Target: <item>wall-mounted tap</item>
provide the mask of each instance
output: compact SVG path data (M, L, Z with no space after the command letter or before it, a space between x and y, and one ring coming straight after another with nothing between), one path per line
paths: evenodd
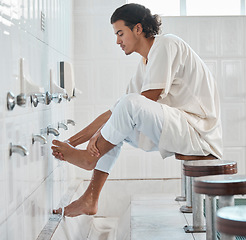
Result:
M9 152L9 156L12 156L13 153L17 153L21 155L21 156L25 156L29 155L29 153L25 147L21 145L14 145L11 143L10 142Z
M70 125L75 126L75 121L71 119L67 119L67 124L72 124Z
M58 130L54 128L48 126L47 129L47 135L52 134L55 136L59 136L60 134Z
M61 122L58 122L58 129L63 128L64 130L68 130L68 128L66 124Z
M46 144L47 142L46 138L42 135L36 134L37 135L33 134L32 137L32 144L35 144L33 143L37 141L40 142L42 144Z
M26 95L23 93L20 94L15 98L14 94L12 92L8 92L7 97L7 109L9 110L13 110L16 104L19 106L21 106L25 107L26 103Z
M38 93L31 95L31 102L34 106L35 107L39 106L38 105L38 103L42 103L48 105L49 105L52 99L52 95L48 92L47 92L44 94L45 93L41 94L43 93Z

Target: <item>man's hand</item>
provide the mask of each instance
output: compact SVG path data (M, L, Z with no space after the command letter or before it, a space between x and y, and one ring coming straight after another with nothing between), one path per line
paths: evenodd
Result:
M100 135L100 131L97 131L92 137L89 142L87 146L87 152L88 150L92 157L93 156L99 157L100 155L100 153L96 145L97 140Z

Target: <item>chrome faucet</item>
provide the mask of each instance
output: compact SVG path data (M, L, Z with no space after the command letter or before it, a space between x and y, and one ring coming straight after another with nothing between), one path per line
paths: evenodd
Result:
M7 97L7 109L9 110L13 110L16 104L19 106L25 107L26 106L27 98L25 94L24 93L20 93L16 98L12 92L8 92Z
M59 136L60 134L58 130L54 128L48 126L47 129L47 135L52 134L55 136Z
M31 102L35 108L36 107L37 107L39 103L45 103L45 95L43 94L35 94L31 95Z
M62 100L62 94L60 93L53 93L52 96L52 100L56 103L60 103Z
M64 130L68 130L68 128L66 124L61 122L58 122L58 129L63 128Z
M67 124L72 124L70 125L75 126L75 121L70 119L67 119Z
M25 156L29 155L29 153L25 147L21 145L14 145L11 143L10 142L9 154L11 157L13 153L17 153L21 155L21 156Z
M42 103L48 105L49 105L52 99L52 95L48 92L44 93L45 94L38 93L31 95L31 103L35 106L33 107L37 107L38 105L38 103Z
M32 138L32 143L33 145L35 141L37 141L41 143L42 144L46 144L47 142L46 138L42 135L36 134L35 136L33 133Z

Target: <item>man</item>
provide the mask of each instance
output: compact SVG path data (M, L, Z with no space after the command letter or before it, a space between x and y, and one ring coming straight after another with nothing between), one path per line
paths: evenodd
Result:
M136 4L126 4L116 10L111 17L111 23L117 38L117 43L127 55L137 51L142 57L135 74L130 82L126 94L116 103L112 109L102 114L84 129L64 142L54 140L52 148L54 157L64 160L79 167L89 170L95 169L91 182L85 193L78 199L65 208L65 216L73 217L83 214L96 214L99 195L111 169L119 154L122 142L125 141L136 147L140 148L146 151L159 151L164 159L176 153L187 155L201 155L205 156L211 154L220 159L222 155L222 141L219 100L215 82L208 68L188 44L176 36L172 35L158 35L161 24L157 15L153 15L143 6ZM87 150L79 150L74 147L89 140ZM61 213L63 209L57 209L54 213Z

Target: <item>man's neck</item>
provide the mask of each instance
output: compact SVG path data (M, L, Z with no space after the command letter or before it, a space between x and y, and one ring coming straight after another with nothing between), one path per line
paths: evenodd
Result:
M146 38L142 39L142 40L139 44L140 48L139 46L139 50L135 51L138 53L144 58L147 60L148 60L148 54L153 44L155 38L153 37L149 38Z

